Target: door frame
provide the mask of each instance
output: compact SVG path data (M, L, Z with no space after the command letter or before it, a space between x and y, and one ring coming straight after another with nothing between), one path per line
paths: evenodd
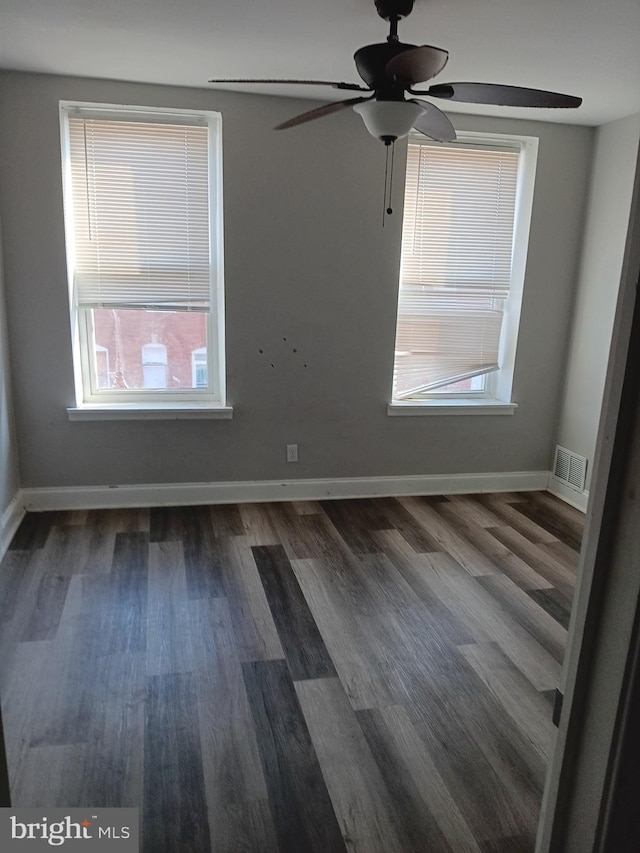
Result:
M535 853L581 853L605 850L617 775L615 768L624 739L625 708L628 703L629 669L640 593L640 302L637 297L640 280L640 160L639 156L603 400L576 594L573 606L563 671L564 703L555 746L547 776Z

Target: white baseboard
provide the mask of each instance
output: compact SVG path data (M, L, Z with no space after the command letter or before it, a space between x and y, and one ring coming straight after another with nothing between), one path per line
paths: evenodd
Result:
M587 509L589 495L588 491L579 492L566 486L563 482L559 480L550 472L547 489L549 492L572 506L585 513Z
M308 500L386 496L398 496L546 490L550 474L546 471L512 472L394 477L227 482L47 488L27 488L22 491L23 506L28 510L63 510L249 502Z
M25 514L24 502L22 493L18 492L6 508L0 515L0 560L3 558L20 523Z

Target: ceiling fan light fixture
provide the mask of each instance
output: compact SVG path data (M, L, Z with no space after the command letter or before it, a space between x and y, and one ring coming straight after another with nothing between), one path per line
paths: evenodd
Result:
M422 107L417 104L405 101L368 100L353 106L354 111L360 114L369 133L376 138L380 139L386 143L394 141L407 135L423 111Z

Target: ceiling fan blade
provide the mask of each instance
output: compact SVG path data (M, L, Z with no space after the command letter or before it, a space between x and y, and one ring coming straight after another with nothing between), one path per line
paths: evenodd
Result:
M390 78L395 76L412 84L426 81L434 77L442 71L448 60L449 55L447 51L433 46L424 45L407 50L393 57L385 66L385 74Z
M559 93L529 88L499 84L456 82L444 84L436 84L432 86L425 92L411 92L415 94L420 94L455 101L470 103L523 107L556 108L578 108L582 102L582 98Z
M411 102L417 104L422 108L423 112L414 123L413 127L421 133L430 138L440 142L450 142L456 140L456 132L448 117L438 108L434 105L417 99L411 99Z
M288 120L276 126L274 130L283 130L311 121L342 110L349 106L351 106L369 99L364 97L357 97L341 101L328 103L303 113Z
M357 84L342 82L314 80L282 79L250 79L222 78L220 79L212 79L207 82L212 83L224 83L267 84L288 84L311 85L322 85L344 90L369 91L373 91Z

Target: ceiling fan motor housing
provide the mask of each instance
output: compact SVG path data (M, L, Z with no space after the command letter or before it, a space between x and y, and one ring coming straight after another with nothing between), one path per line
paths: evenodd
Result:
M376 9L378 13L383 19L388 20L392 18L403 18L409 15L413 8L414 0L375 0Z
M386 70L387 63L397 55L416 47L415 45L394 41L366 45L355 52L354 58L358 72L368 87L375 90L379 94L384 93L390 99L403 99L403 86L398 87L387 75Z

